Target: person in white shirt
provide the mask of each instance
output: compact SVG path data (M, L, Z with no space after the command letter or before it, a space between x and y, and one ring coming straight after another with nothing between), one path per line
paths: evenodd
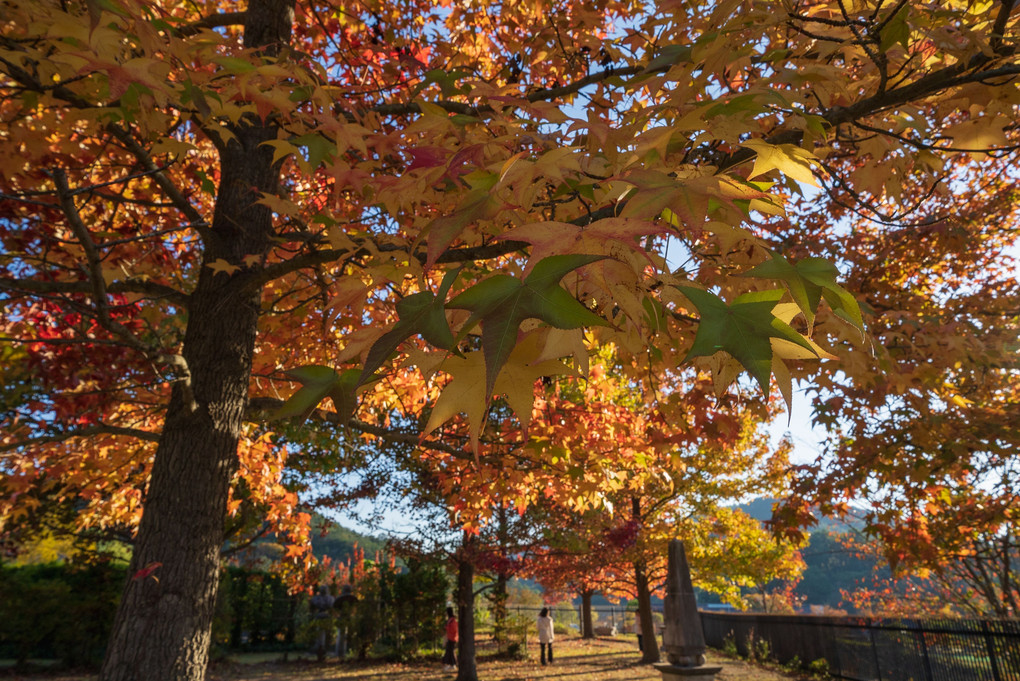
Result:
M553 661L553 653L552 644L554 639L553 622L549 614L548 608L542 608L537 619L538 636L540 647L541 663L543 666L547 664L547 658L550 665Z

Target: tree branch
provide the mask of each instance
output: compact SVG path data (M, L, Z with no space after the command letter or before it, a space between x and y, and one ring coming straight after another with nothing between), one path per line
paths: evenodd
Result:
M187 199L176 185L169 179L144 148L129 131L115 123L109 123L105 127L139 163L146 173L150 175L176 207L190 222L189 226L197 230L203 235L207 234L208 223ZM64 85L54 87L44 85L26 70L8 60L0 58L9 76L25 88L40 93L51 92L53 96L78 109L92 109L101 108L77 94Z
M151 442L158 442L161 434L151 431L100 424L95 426L83 428L63 433L56 433L49 435L45 435L0 445L0 452L5 452L42 444L61 443L77 438L87 438L102 435L112 435L130 437Z
M244 24L246 16L246 11L236 11L234 12L227 12L210 15L192 23L180 27L175 31L179 36L186 37L194 35L204 30L233 26L239 26Z
M6 278L0 278L0 289L6 290L24 295L43 294L71 294L78 293L87 294L93 291L92 284L88 281L69 282L26 280ZM154 298L162 298L182 307L186 307L189 301L189 296L174 288L150 281L129 280L113 282L106 287L106 292L111 294L126 293L139 294Z
M62 210L72 230L85 251L94 304L98 314L100 323L108 328L111 323L105 281L103 276L101 259L89 232L82 220L74 203L64 169L59 168L52 171L51 175L56 186L58 199Z
M645 72L645 68L642 64L628 67L610 68L589 75L559 87L538 89L523 97L529 103L552 100L574 94L589 86L605 81L612 77L635 75ZM431 102L450 113L479 116L490 115L497 112L493 106L474 106L468 103L445 100ZM383 115L391 115L395 116L421 113L421 108L416 102L397 104L383 104L370 108L369 111ZM345 113L350 119L354 119L354 113ZM655 71L656 72L668 69L664 67Z
M1001 0L1001 5L992 29L992 35L990 41L990 46L993 52L998 54L1002 50L1003 40L1005 36L1006 25L1012 12L1016 0Z

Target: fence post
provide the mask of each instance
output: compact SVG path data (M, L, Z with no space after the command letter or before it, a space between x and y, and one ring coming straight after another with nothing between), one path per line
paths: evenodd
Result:
M835 660L830 660L830 664L838 670L834 675L841 678L843 677L843 673L842 658L840 652L840 640L837 632L838 630L836 626L832 626L829 630L831 634L832 645L832 649Z
M987 651L990 659L993 677L993 681L1002 681L1002 677L1000 673L998 662L993 641L992 634L989 629L989 623L985 620L981 620L981 629L983 633Z
M867 619L867 627L872 646L873 656L875 665L875 669L877 677L877 681L882 681L882 673L880 661L878 654L873 624L873 620L870 618Z
M920 642L925 677L927 681L933 681L934 677L929 656L929 653L926 641L924 628L920 621L913 620L914 624L917 629L916 634Z

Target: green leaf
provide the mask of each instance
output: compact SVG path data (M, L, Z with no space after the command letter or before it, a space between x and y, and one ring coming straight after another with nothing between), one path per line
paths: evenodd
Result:
M880 48L882 52L886 52L892 45L900 44L905 50L909 48L910 28L907 22L907 18L909 6L905 4L897 13L893 18L888 21L881 31L880 40Z
M691 45L674 44L664 46L659 54L650 61L641 73L646 74L669 70L673 66L677 64L690 62L693 49Z
M361 383L359 369L349 369L340 374L330 367L318 365L310 365L288 370L285 374L301 383L302 387L289 398L285 402L269 419L274 420L297 417L304 421L326 397L331 398L341 423L347 422L353 414L357 406L357 389Z
M361 373L359 383L369 378L398 348L407 339L420 333L428 342L437 347L448 350L453 348L456 342L446 318L444 302L446 295L460 271L456 269L446 274L436 295L427 290L402 298L396 305L399 320L390 331L383 335L373 344L368 353Z
M461 331L462 335L480 321L482 328L482 343L486 364L486 394L491 395L497 375L516 345L518 331L522 322L530 318L537 318L556 328L569 329L609 324L589 310L558 284L568 272L606 257L586 254L566 254L545 258L538 262L527 277L522 281L507 275L496 275L469 288L450 301L448 307L471 310L473 314Z
M371 382L362 380L362 373L356 369L348 369L343 372L330 391L329 396L333 401L340 423L346 423L353 415L357 407L357 391L361 384ZM372 380L377 380L373 375Z
M802 259L794 265L779 254L773 254L772 259L761 264L746 273L742 276L776 279L784 282L794 300L804 313L810 329L813 325L818 304L823 297L836 315L853 325L860 333L863 340L866 333L861 311L855 298L836 282L839 273L835 265L825 259L814 257Z
M784 291L778 290L742 294L730 305L712 293L691 287L677 286L678 290L697 308L701 318L693 344L684 361L701 356L710 356L722 350L732 356L754 377L764 392L768 392L772 368L773 351L770 338L777 338L789 341L815 353L809 342L794 329L773 314L773 310L784 295Z
M324 161L333 159L337 150L336 143L317 133L312 133L293 138L292 143L305 148L307 153L308 162L313 170L322 165Z
M293 369L284 373L303 384L302 387L289 398L285 402L270 418L273 420L298 417L303 421L333 389L340 377L332 368L316 365L310 365Z
M412 93L415 97L430 84L438 84L444 97L450 97L456 95L465 95L471 92L471 86L463 83L458 85L457 81L472 75L469 71L456 70L450 71L443 69L434 69L425 73L422 80Z
M211 60L229 72L236 75L239 74L252 72L257 68L250 61L236 57L223 56L225 57L216 57Z

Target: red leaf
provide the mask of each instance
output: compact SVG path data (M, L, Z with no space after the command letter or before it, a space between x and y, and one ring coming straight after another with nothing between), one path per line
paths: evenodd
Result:
M132 581L136 580L143 579L152 575L158 568L162 566L162 563L158 562L151 562L143 568L139 570L132 576Z

